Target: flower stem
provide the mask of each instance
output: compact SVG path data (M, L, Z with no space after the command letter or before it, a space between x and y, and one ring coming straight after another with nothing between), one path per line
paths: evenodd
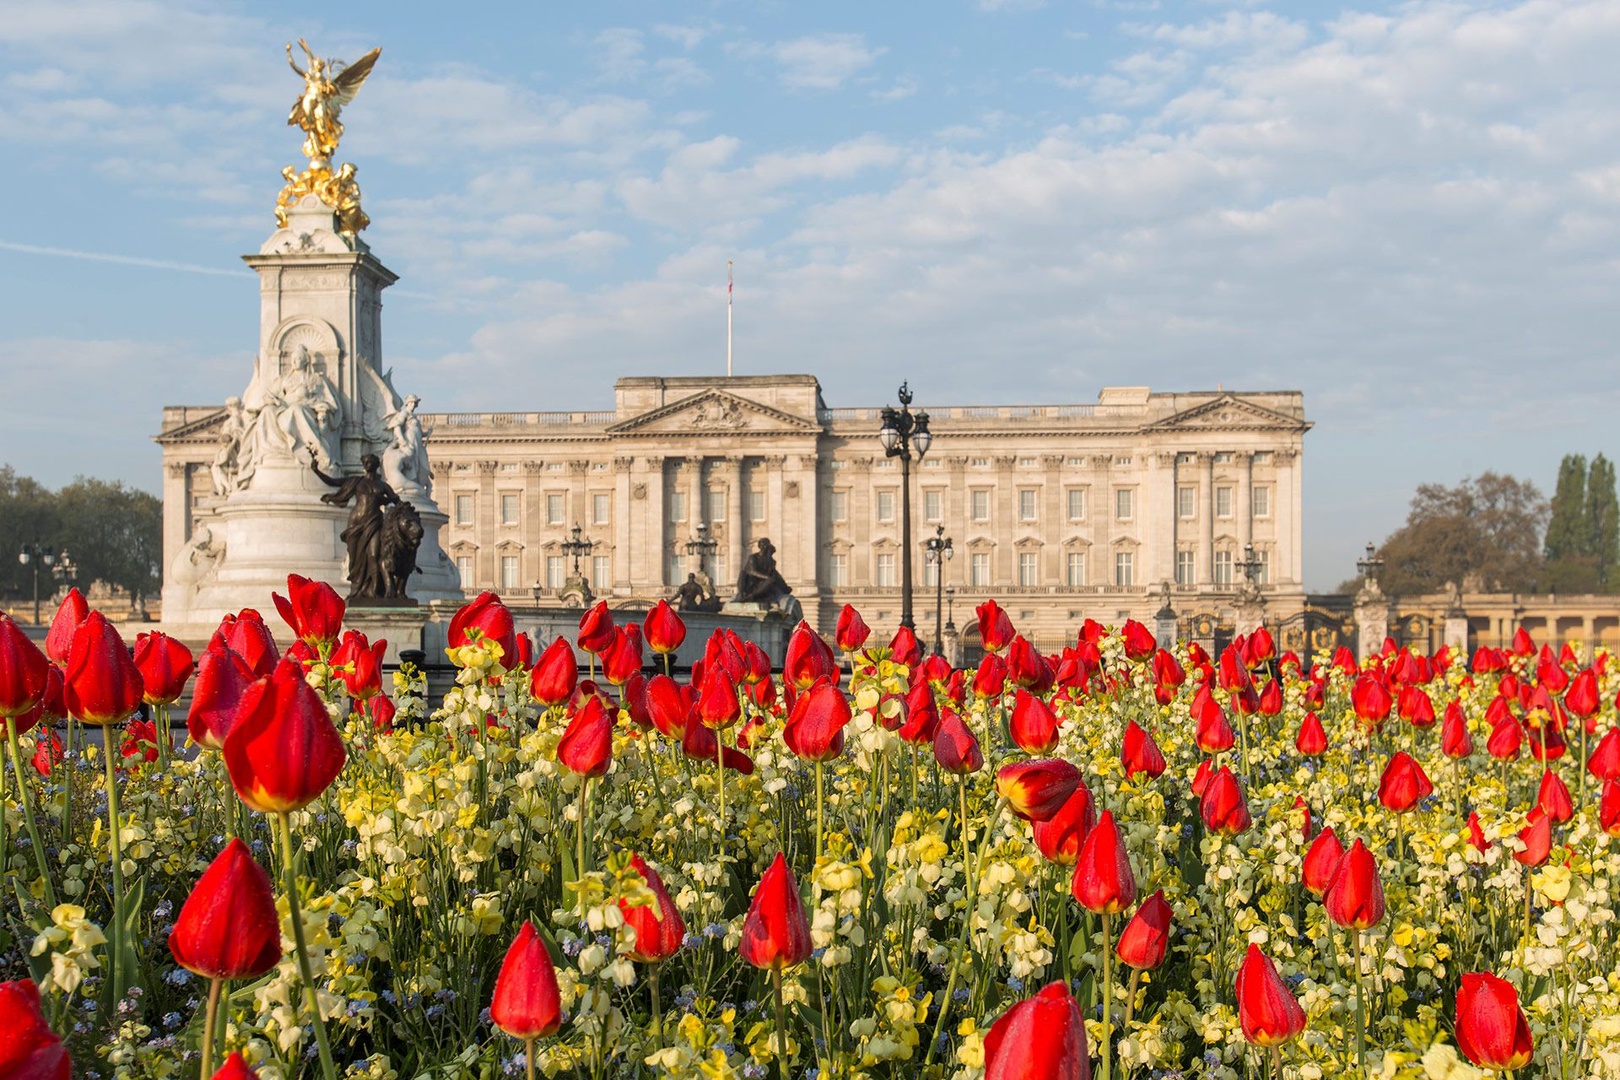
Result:
M1100 992L1102 996L1103 1016L1103 1028L1100 1049L1102 1080L1109 1080L1111 1073L1112 1028L1111 1023L1112 996L1111 971L1112 950L1111 945L1111 914L1105 911L1101 915L1101 931L1102 943Z
M587 813L590 778L583 775L581 782L576 825L577 875L582 879L587 871L586 862L586 848L585 821Z
M201 1047L201 1063L199 1076L204 1080L213 1076L214 1037L217 1019L217 1013L223 981L220 977L213 977L211 981L206 1007L203 1036Z
M781 965L772 965L772 980L777 1029L775 1038L780 1080L788 1080L787 1049L787 1032L785 1020L785 1011Z
M823 853L824 837L824 768L823 761L817 760L815 764L816 806L816 832L815 845L816 861L819 865Z
M1357 1005L1356 1020L1357 1025L1356 1040L1356 1047L1358 1067L1358 1076L1365 1077L1366 1073L1365 1057L1366 1029L1365 994L1362 967L1362 931L1355 930L1353 940L1353 947L1356 972Z
M659 964L653 964L649 970L653 1026L653 1035L655 1039L661 1038L662 1034L661 1019L661 1008L659 978Z
M23 772L15 721L7 718L5 724L8 746L13 768L19 791L19 799L23 812L25 824L34 852L36 866L41 877L45 896L48 906L53 909L57 906L57 899L47 866L45 849L41 843L28 790L28 783ZM5 865L0 861L0 869Z
M124 999L127 974L123 962L123 921L124 893L121 861L120 818L116 769L113 760L114 735L107 727L102 727L103 741L101 749L105 770L113 892L113 913L111 921L112 1000L119 1003Z
M718 792L718 840L721 854L724 854L726 838L726 816L725 793L722 735L720 730L715 730L716 746L715 761Z
M535 1052L536 1038L531 1037L525 1040L525 1056L526 1076L527 1080L535 1080Z
M318 993L309 961L298 893L298 872L289 813L284 812L277 815L283 850L284 887L288 896L289 914L292 925L300 973L305 986L307 1003L311 1013L323 1075L328 1080L338 1080L324 1021L320 1010Z

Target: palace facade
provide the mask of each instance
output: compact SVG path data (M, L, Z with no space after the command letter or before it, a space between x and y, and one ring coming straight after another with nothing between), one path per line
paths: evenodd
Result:
M773 540L777 564L812 624L830 632L843 603L855 604L875 628L893 626L901 610L902 469L878 443L881 407L828 408L814 376L623 377L611 411L424 414L435 501L450 517L441 539L469 593L493 588L515 607L544 604L561 589L576 559L597 594L624 608L651 605L701 568L729 599L744 559L761 537ZM1111 387L1092 405L914 407L929 414L933 445L912 468L914 615L920 636L932 640L940 569L926 558L925 541L942 527L955 556L942 567L951 616L971 627L973 606L994 595L1041 648L1071 641L1078 620L1154 619L1168 593L1184 625L1199 616L1232 626L1249 546L1268 621L1299 612L1304 603L1301 531L1302 449L1308 423L1299 391L1156 393L1145 387ZM207 504L221 409L176 407L164 410L165 566L182 552L198 509ZM590 554L565 547L576 525ZM709 556L691 541L713 540Z

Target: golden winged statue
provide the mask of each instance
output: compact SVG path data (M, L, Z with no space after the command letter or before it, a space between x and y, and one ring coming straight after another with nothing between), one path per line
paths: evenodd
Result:
M276 214L279 225L287 226L289 208L306 194L314 194L337 214L340 232L351 238L370 222L360 207L360 193L353 164L345 164L334 170L332 162L344 129L339 119L343 107L351 102L372 70L381 52L376 47L352 64L318 57L302 38L298 41L307 59L307 69L300 69L289 42L287 49L288 64L305 81L304 89L289 113L288 124L306 132L303 151L309 163L301 173L289 166L283 169L285 184L277 203Z

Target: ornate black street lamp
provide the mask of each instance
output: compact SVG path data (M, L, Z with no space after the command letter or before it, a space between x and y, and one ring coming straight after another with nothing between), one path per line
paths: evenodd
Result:
M52 568L56 560L56 556L44 546L37 542L23 544L18 556L19 563L25 567L31 567L33 596L33 622L36 626L40 624L41 616L39 584L40 573L42 566L48 571Z
M1375 545L1369 541L1366 546L1364 558L1357 560L1356 564L1359 574L1364 582L1375 583L1378 576L1385 564L1385 560L1377 555Z
M918 462L925 456L931 444L932 437L928 427L928 414L924 411L911 413L909 406L913 399L907 383L903 382L898 392L901 408L884 407L881 415L882 423L878 436L887 457L900 457L902 466L902 553L901 572L902 610L901 625L914 631L912 595L911 511L910 504L910 466L914 449Z
M717 553L718 541L709 534L707 523L699 523L696 527L696 536L688 540L684 546L688 557L696 557L698 572L707 575L709 562Z
M588 539L581 539L581 526L576 523L570 531L570 538L562 543L561 547L565 554L573 557L573 575L577 578L582 578L580 563L582 558L590 554L594 548L594 542Z
M544 593L544 585L538 578L532 585L530 590L536 610L540 608L541 599Z
M1237 566L1251 590L1255 588L1258 575L1263 563L1258 559L1253 544L1245 544L1244 553L1244 559L1239 562Z
M935 535L927 539L925 543L927 563L935 566L936 588L936 622L933 652L937 655L943 655L943 632L942 628L943 606L943 588L945 563L954 557L954 552L951 538L944 536L943 524L937 524Z

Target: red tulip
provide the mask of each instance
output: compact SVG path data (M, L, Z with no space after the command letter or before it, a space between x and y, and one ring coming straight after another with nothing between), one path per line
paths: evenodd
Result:
M1236 742L1235 734L1219 707L1210 697L1209 701L1213 707L1208 707L1198 710L1200 716L1195 733L1195 742L1204 753L1213 755L1229 750ZM1207 693L1207 687L1200 689L1200 693Z
M1533 1043L1526 1018L1520 1007L1516 990L1510 983L1490 973L1464 973L1462 977L1456 1004L1455 1030L1458 1049L1473 1064L1487 1069L1509 1071L1525 1067L1532 1057Z
M946 658L938 654L932 654L910 670L910 677L912 686L927 682L943 684L951 677L952 669Z
M1600 797L1599 819L1601 828L1610 836L1620 836L1620 780L1610 779L1604 782Z
M743 959L755 967L779 969L794 966L808 958L812 950L810 930L794 876L780 852L763 875L754 893L743 928L739 951Z
M999 699L1005 690L1007 670L1006 662L997 654L988 654L982 658L974 673L972 684L973 695L982 700Z
M7 614L0 612L0 719L14 719L33 712L45 699L50 661ZM19 727L19 733L28 729Z
M1481 853L1485 852L1491 845L1485 837L1476 811L1471 811L1467 822L1468 836L1468 842L1475 850Z
M48 779L52 776L55 767L64 759L64 744L54 731L42 731L36 737L36 748L31 761L38 775Z
M1302 882L1307 890L1319 897L1323 896L1331 885L1344 854L1342 845L1331 827L1324 827L1307 850L1302 863Z
M1444 712L1441 733L1441 749L1446 756L1458 760L1471 756L1473 746L1463 711L1457 701L1448 704Z
M293 631L295 636L317 650L330 645L338 639L345 611L345 603L329 584L290 573L287 580L289 597L285 598L278 594L271 594L274 604L283 619Z
M1075 865L1071 886L1072 894L1083 907L1096 914L1113 914L1123 910L1135 901L1136 883L1121 834L1111 812L1105 810L1082 842Z
M839 650L849 654L860 650L872 632L853 605L845 604L841 611L837 623L835 634L835 640Z
M1191 792L1194 797L1201 799L1208 788L1210 782L1213 778L1215 771L1213 760L1205 758L1199 765L1190 784Z
M1567 787L1554 771L1549 769L1545 771L1538 790L1537 805L1556 823L1568 822L1573 816L1573 806Z
M997 654L1009 645L1015 634L1011 619L993 598L976 607L977 622L982 646L989 654Z
M1059 718L1043 701L1026 690L1021 689L1016 692L1015 702L1009 722L1009 728L1013 741L1026 752L1032 754L1048 754L1057 746Z
M1524 845L1522 849L1514 853L1514 858L1525 866L1533 868L1543 865L1550 857L1552 818L1538 806L1532 808L1527 817L1527 824L1519 833L1519 838Z
M1072 866L1077 859L1081 845L1094 826L1094 812L1092 795L1086 785L1081 782L1061 807L1049 820L1032 822L1033 838L1037 847L1045 858L1054 863Z
M668 676L660 674L649 680L645 691L646 709L650 720L660 733L669 738L680 738L685 730L691 703L678 684Z
M280 656L279 651L260 613L251 608L242 610L238 615L224 615L207 648L229 647L241 657L255 678L262 678L273 671Z
M135 766L145 763L156 762L159 758L158 746L159 736L153 721L131 719L126 726L120 745L120 757L127 764ZM171 736L169 742L169 749L173 745ZM130 763L131 758L139 759Z
M1284 702L1280 685L1274 680L1268 680L1259 697L1259 714L1265 716L1274 716L1279 714L1282 710Z
M1157 646L1153 635L1139 620L1127 619L1120 632L1127 658L1134 662L1140 662L1150 658Z
M600 600L580 617L577 643L583 651L596 655L602 654L613 644L614 638L615 626L605 600Z
M593 695L586 700L581 708L575 713L560 740L557 749L557 761L574 774L585 777L599 777L605 775L611 763L613 722L602 705L601 699Z
M685 935L685 924L658 874L638 853L632 856L632 865L642 877L647 887L654 895L654 904L647 906L633 906L622 897L618 903L625 922L634 932L635 940L628 957L639 963L659 963L672 957L680 948Z
M572 647L566 638L559 636L542 653L531 669L530 678L530 695L540 704L550 707L563 703L573 695L578 679L578 664Z
M1228 836L1235 836L1247 830L1253 822L1241 787L1228 767L1222 766L1210 779L1200 798L1200 813L1206 828L1212 832Z
M1160 889L1143 903L1122 931L1116 947L1116 956L1126 965L1138 970L1150 970L1158 967L1164 959L1169 939L1173 912Z
M1078 769L1069 762L1056 759L1037 759L1013 763L1001 768L996 777L996 790L1007 803L1014 814L1028 821L1048 820L1060 809L1082 780Z
M477 637L500 645L502 667L516 664L517 650L514 620L510 612L494 592L484 591L457 611L451 620L447 635L447 644L450 649L456 649L472 642Z
M1611 727L1593 748L1587 763L1587 769L1595 777L1604 781L1620 779L1620 727Z
M1510 649L1517 656L1529 656L1535 652L1535 647L1533 641L1527 631L1522 626L1517 628L1511 642Z
M1563 703L1566 710L1583 720L1595 715L1601 703L1596 672L1588 668L1579 672L1571 682L1564 696Z
M246 806L264 813L284 813L301 808L319 796L341 772L346 759L344 745L322 702L294 662L282 660L272 675L255 682L243 693L235 719L224 741L223 757L235 789Z
M252 1067L248 1066L240 1051L233 1051L226 1059L223 1065L214 1073L210 1080L258 1080L258 1074Z
M182 907L168 941L171 952L179 965L201 976L231 980L254 979L276 967L282 956L279 919L269 877L239 838L232 838L199 878Z
M1385 913L1385 902L1381 881L1373 855L1358 837L1342 858L1332 881L1323 898L1324 907L1329 918L1340 927L1359 930L1368 928L1381 922Z
M179 699L195 667L192 653L181 641L159 632L137 634L134 650L134 662L141 675L145 701L152 705L168 705Z
M790 636L784 658L783 680L798 690L806 690L820 678L837 679L840 675L840 667L830 647L806 622L801 621Z
M758 644L752 641L743 642L742 654L744 662L744 672L741 680L750 687L770 680L771 664L769 656Z
M799 695L783 729L784 741L790 751L803 760L817 762L833 760L842 754L844 743L843 729L853 718L849 700L839 688L823 678L817 681L809 690Z
M723 768L732 770L744 775L753 775L754 761L745 754L729 746L722 746L715 730L702 723L687 723L681 736L683 753L689 758L712 765L718 754Z
M701 691L697 700L696 713L703 724L715 729L722 729L729 726L739 718L741 712L735 684L731 675L721 668L705 672Z
M643 624L644 637L648 647L657 654L666 655L676 652L685 640L687 629L683 620L665 599L660 599L645 617Z
M1016 686L1027 688L1038 682L1044 673L1044 664L1038 652L1030 642L1020 634L1015 636L1007 650L1006 663L1006 679Z
M1500 761L1514 760L1518 757L1523 737L1523 731L1517 720L1510 716L1505 720L1496 726L1487 740L1487 753L1494 759Z
M1390 693L1378 677L1372 674L1362 674L1352 688L1352 705L1358 717L1366 724L1375 727L1382 723L1388 716L1393 703Z
M1166 770L1166 762L1162 752L1150 733L1142 729L1133 719L1128 722L1123 736L1121 757L1128 779L1139 772L1145 773L1149 778L1157 778Z
M0 1077L10 1080L70 1080L71 1062L60 1038L52 1031L41 1010L38 987L29 979L0 983L0 1046Z
M385 694L379 693L366 700L365 704L367 713L371 719L374 730L385 732L393 731L393 722L397 712L397 705Z
M1285 1044L1303 1031L1306 1025L1305 1013L1292 993L1280 977L1272 961L1262 953L1257 945L1250 943L1236 978L1235 988L1240 1024L1245 1039L1254 1045L1272 1047Z
M491 1021L508 1035L527 1041L553 1034L561 1026L561 1004L554 965L544 940L537 934L531 922L526 920L508 950L497 978L490 1006Z
M1386 808L1398 814L1406 813L1414 808L1420 800L1433 792L1433 786L1419 763L1404 751L1397 751L1387 764L1380 779L1378 798Z
M119 724L140 706L144 693L140 673L121 636L99 611L91 611L75 634L64 678L64 698L69 711L83 723L100 726Z
M217 750L222 748L236 715L242 695L253 682L254 677L242 657L224 645L205 651L199 664L187 719L187 727L193 742L201 746Z
M604 678L611 684L622 687L632 677L640 672L643 666L642 645L639 626L632 622L616 630L612 642L602 656Z
M976 772L984 766L984 759L977 739L955 711L947 708L940 713L932 743L935 756L941 767L957 776Z
M90 608L85 598L76 587L71 587L59 605L47 634L44 651L51 663L64 668L68 661L74 634L88 615Z
M1307 712L1296 737L1296 748L1303 755L1309 757L1318 757L1325 753L1327 746L1326 733L1316 712Z
M985 1070L983 1080L1090 1080L1091 1075L1084 1021L1078 1003L1064 982L1052 982L1032 998L1013 1005L992 1024L984 1039Z
M364 634L356 630L350 630L344 636L341 645L334 651L330 662L333 669L344 684L350 697L362 701L381 692L382 667L388 643L380 638L376 643L369 643Z
M897 731L900 738L909 744L915 745L932 742L939 720L939 714L935 701L932 687L925 681L913 686L906 695L904 707L905 721Z

